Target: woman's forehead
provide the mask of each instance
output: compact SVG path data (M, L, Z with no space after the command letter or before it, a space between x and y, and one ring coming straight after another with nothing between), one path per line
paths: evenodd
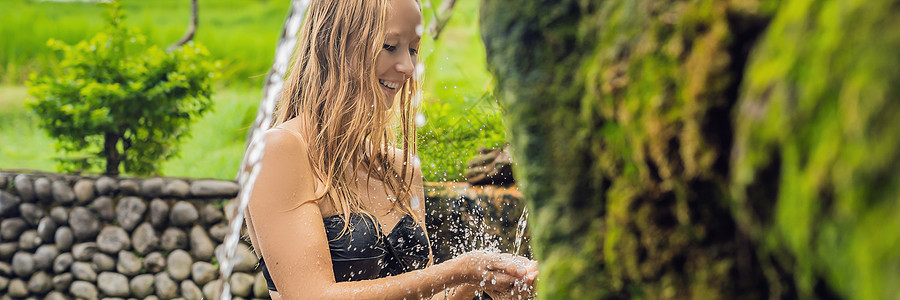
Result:
M414 0L390 0L390 11L388 21L388 33L399 31L399 27L404 27L403 30L410 29L408 27L412 27L413 31L415 31L415 27L421 25L422 21L421 12L418 5L418 2Z

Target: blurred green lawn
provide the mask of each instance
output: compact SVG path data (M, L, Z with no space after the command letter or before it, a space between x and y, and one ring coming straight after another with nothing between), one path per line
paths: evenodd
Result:
M46 47L47 40L52 38L71 44L93 36L104 25L101 14L105 8L89 2L39 2L31 0L2 0L0 7L0 83L20 84L27 80L29 72L53 70L61 57ZM255 87L261 85L262 79L260 75L265 73L271 64L276 40L279 35L289 1L199 0L199 24L194 40L207 46L214 59L222 59L225 65L220 83L249 85ZM155 44L165 48L183 35L189 22L190 12L190 0L124 0L123 3L126 15L125 26L140 28L141 33L147 36L148 44Z
M261 94L262 76L270 66L276 43L290 0L200 0L198 33L195 38L209 49L213 57L225 63L213 95L214 110L196 122L192 128L192 136L181 145L180 157L162 164L161 176L234 178L244 147L246 131L253 119ZM491 94L490 77L485 69L484 54L477 27L477 0L458 1L453 16L438 40L423 39L421 58L426 67L424 87L426 124L419 129L420 151L424 175L428 181L461 181L465 163L475 156L478 146L496 147L504 142L505 136L499 110ZM3 41L0 45L0 169L20 168L54 171L56 160L64 155L53 150L53 139L36 126L36 117L25 109L27 93L23 84L30 72L53 72L60 57L45 46L51 37L71 44L90 37L101 30L103 9L92 3L73 2L69 3L16 0L0 0L0 35ZM136 27L148 38L148 43L165 47L180 37L186 28L189 15L189 0L161 0L153 1L123 0L127 16L125 26ZM426 22L432 18L431 9L426 5L424 12Z

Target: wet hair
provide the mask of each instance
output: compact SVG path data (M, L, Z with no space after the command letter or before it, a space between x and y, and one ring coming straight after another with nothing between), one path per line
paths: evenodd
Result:
M275 109L272 128L294 118L299 118L301 134L307 139L309 161L317 179L325 185L324 193L316 196L318 200L328 200L341 213L345 224L342 234L348 230L350 213L361 213L374 219L359 195L360 186L356 170L367 169L368 177L380 180L395 198L393 209L399 209L413 217L417 224L421 221L411 208L413 171L412 162L416 152L416 136L413 121L418 103L412 103L418 91L415 75L406 81L389 108L376 76L375 63L385 39L385 25L391 11L390 0L347 1L343 0L317 0L311 2L299 36L298 46L292 60L292 66Z

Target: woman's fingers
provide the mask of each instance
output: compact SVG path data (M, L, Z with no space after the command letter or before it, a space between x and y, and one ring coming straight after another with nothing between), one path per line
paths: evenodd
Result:
M497 271L492 271L488 273L488 279L484 286L486 292L491 295L493 299L521 299L530 297L533 293L533 287L532 282L511 276L505 273Z
M527 274L525 275L525 279L529 284L533 285L533 283L537 278L539 274L538 265L537 261L530 261L528 265L526 266Z
M516 277L500 272L492 271L487 274L485 281L485 289L495 291L507 291L513 289L517 283L520 279Z
M539 273L540 272L536 270L532 272L531 272L527 275L526 275L525 279L528 283L533 285L534 281L538 278Z
M505 253L493 255L488 261L486 265L487 270L496 271L500 271L518 278L524 278L532 270L536 270L536 262L523 257Z
M491 290L495 293L501 293L505 295L522 296L528 297L533 291L533 285L538 275L538 265L536 261L520 256L504 253L481 251L475 251L464 254L464 256L470 266L476 266L477 273L473 274L481 284L487 290Z

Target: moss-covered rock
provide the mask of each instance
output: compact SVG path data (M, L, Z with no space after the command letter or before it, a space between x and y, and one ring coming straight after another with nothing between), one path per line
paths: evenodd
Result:
M900 66L900 1L784 1L764 38L758 45L746 73L743 92L735 114L735 141L733 149L731 191L735 205L735 215L759 243L758 250L773 255L776 267L792 270L799 294L804 297L817 294L826 287L842 297L857 299L890 299L900 294L900 223Z
M900 55L900 5L895 1L787 1L761 0L625 1L482 1L482 33L489 65L497 80L497 95L503 105L519 182L530 207L533 248L541 263L540 296L552 299L581 298L798 298L839 296L869 300L898 294L900 235L874 227L898 228L900 185Z

